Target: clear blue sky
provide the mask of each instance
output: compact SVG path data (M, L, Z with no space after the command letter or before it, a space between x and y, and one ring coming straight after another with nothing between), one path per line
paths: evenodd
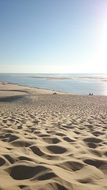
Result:
M106 53L107 45L107 0L0 0L0 72L44 72L71 72L105 72L105 68L107 63L107 51Z

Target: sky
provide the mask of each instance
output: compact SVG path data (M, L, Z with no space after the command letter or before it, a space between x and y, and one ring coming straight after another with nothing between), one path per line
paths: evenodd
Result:
M0 73L107 73L107 29L107 0L0 0Z

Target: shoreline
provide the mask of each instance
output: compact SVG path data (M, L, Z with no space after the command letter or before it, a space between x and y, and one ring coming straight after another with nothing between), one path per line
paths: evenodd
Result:
M37 93L41 93L44 94L42 93L46 94L44 93L49 94L53 93L64 94L77 95L79 94L68 93L70 92L65 92L61 91L53 90L46 88L33 87L29 85L23 85L19 83L14 83L6 81L0 81L0 85L5 86L6 88L6 85L10 85L10 89L12 86L16 87L16 91L17 91L17 87L20 87L18 88L22 87L23 90L24 90L24 89L29 91L33 90ZM25 92L26 92L26 91L22 91ZM1 89L1 86L0 87Z
M22 87L22 89L29 90L33 90L37 92L38 90L38 93L54 93L54 92L62 94L69 94L65 92L66 93L59 91L53 90L45 88L34 87L27 85L23 85L19 83L13 83L5 81L0 81L0 86L1 84L3 88L5 86L6 88L6 85L10 85L10 88L14 86L15 88L16 86L16 92L17 90L17 86L18 88ZM1 89L1 85L0 87Z
M81 96L91 96L89 94L91 93L85 94L78 94L71 92L67 92L61 91L53 90L46 88L33 87L29 85L25 85L18 83L14 83L6 81L0 81L0 85L2 84L4 87L6 84L16 86L16 91L18 86L19 88L22 87L22 89L25 89L31 91L32 90L36 92L36 93L49 94L53 93L62 94L68 95ZM107 95L99 95L93 94L93 96L104 97L102 96L107 97ZM23 90L21 91L25 92ZM1 86L0 87L1 89Z

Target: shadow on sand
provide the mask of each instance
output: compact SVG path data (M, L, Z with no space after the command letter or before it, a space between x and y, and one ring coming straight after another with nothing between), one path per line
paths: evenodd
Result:
M16 101L22 98L24 98L25 95L16 95L16 96L2 97L0 97L0 102L11 102Z

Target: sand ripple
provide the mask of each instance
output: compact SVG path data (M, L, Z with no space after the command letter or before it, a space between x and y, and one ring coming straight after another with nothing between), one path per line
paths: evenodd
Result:
M96 97L64 95L42 94L34 94L30 94L19 100L17 99L13 101L1 101L0 104L0 190L35 190L87 190L107 190L107 97Z

